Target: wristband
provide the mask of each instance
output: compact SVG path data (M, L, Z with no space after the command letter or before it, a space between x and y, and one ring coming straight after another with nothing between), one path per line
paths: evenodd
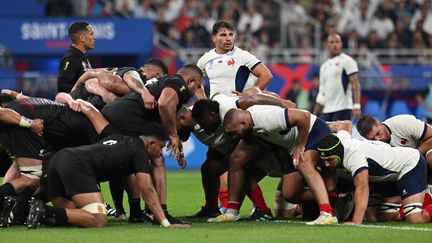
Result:
M169 221L165 218L165 219L160 222L162 223L160 223L162 227L170 227L171 225Z
M25 117L23 116L22 115L19 123L19 126L27 128L30 128L33 120Z
M360 109L361 108L361 104L357 103L356 103L354 104L353 105L353 109Z

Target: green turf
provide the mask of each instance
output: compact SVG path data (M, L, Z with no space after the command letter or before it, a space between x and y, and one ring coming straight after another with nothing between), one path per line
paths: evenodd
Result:
M62 228L40 227L36 230L28 230L24 227L18 226L0 230L0 242L88 242L201 242L282 242L330 242L360 242L364 243L373 242L418 242L423 243L432 242L432 224L409 225L404 223L391 223L367 224L370 228L342 226L305 226L301 221L279 222L245 222L214 224L196 221L192 222L192 228L184 229L166 229L148 224L138 224L132 225L125 222L110 220L108 228L102 229L82 229L74 227ZM200 184L200 177L198 171L170 171L168 175L168 209L174 216L188 216L199 210L203 202L203 194ZM269 206L273 204L273 194L278 180L267 178L261 183ZM251 209L251 204L247 200L242 208L242 215L247 216ZM106 183L102 187L107 201L111 203Z

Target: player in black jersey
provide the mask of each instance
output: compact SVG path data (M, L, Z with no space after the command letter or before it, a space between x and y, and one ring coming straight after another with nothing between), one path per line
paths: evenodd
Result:
M107 225L106 213L98 182L109 180L112 176L135 174L143 198L152 211L157 221L164 227L185 227L186 225L179 226L170 223L162 210L158 197L152 183L152 179L149 174L150 170L150 160L161 156L164 145L168 137L162 126L156 123L149 123L140 133L139 137L130 137L119 134L96 110L86 105L82 110L93 123L97 131L105 138L95 144L73 148L66 148L57 153L50 161L48 168L48 195L52 200L54 207L44 205L42 201L37 199L32 199L28 222L28 228L36 228L38 222L43 221L49 224L60 225L70 224L85 227L103 227Z
M68 30L68 34L72 42L72 44L68 50L64 55L61 60L59 68L59 73L58 77L57 88L58 92L70 92L75 83L78 79L83 73L91 68L90 62L85 54L87 50L94 49L95 39L93 28L89 23L83 22L75 22L70 26Z
M94 129L90 121L82 114L74 111L65 106L46 99L27 97L23 95L17 95L15 91L15 96L19 96L19 99L6 105L5 108L8 108L30 119L42 119L44 128L42 137L35 134L28 129L34 121L20 119L20 123L21 127L11 126L8 130L10 141L10 153L16 157L16 161L22 174L0 187L0 202L3 203L3 198L10 195L13 196L27 189L35 189L39 184L42 173L42 162L46 149L50 144L54 150L56 150L67 147L93 143L99 140L99 136Z

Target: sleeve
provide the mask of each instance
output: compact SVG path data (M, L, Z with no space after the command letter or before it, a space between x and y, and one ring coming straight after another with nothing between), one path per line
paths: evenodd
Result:
M169 87L174 89L176 92L179 98L180 103L184 103L183 102L188 100L191 95L190 94L187 86L185 82L181 79L179 75L175 75L168 78L164 81L166 82L164 87L163 88Z
M345 130L342 130L338 131L336 135L337 135L339 139L343 140L345 139L349 139L351 138L351 134L347 131Z
M416 140L421 140L424 136L426 132L427 128L426 124L422 121L411 115L400 115L392 118L396 119L393 121L399 121L395 123L398 126L394 128L402 133L407 135L407 137L410 137ZM397 120L397 118L402 118L403 116L403 119L401 119ZM388 125L385 120L384 124Z
M247 51L242 51L242 59L245 66L249 68L248 69L252 70L258 65L262 62L256 57L252 54Z
M63 60L60 66L57 84L57 88L59 92L64 92L69 93L73 86L77 80L77 74L79 74L81 69L80 63L77 59L72 56L73 57L68 57Z
M112 125L110 124L108 124L102 131L100 135L100 139L102 139L108 136L115 134L121 134L120 130L119 130Z
M346 154L344 159L343 166L351 173L352 177L354 177L360 172L364 170L369 168L368 165L365 154L359 150L357 150L347 154Z
M230 97L222 94L218 94L214 96L213 96L212 100L217 101L219 104L219 112L222 120L227 112L231 109L235 108L239 108L237 104L237 101L240 99L237 97Z
M144 149L143 145L140 143L138 143L135 150L135 154L133 162L133 169L134 173L142 172L145 173L149 174L150 172L150 159Z
M358 66L355 60L352 58L348 56L344 63L344 68L348 76L353 74L358 73Z

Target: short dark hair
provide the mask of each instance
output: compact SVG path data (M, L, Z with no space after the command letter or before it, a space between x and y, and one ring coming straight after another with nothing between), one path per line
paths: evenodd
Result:
M78 40L77 35L78 34L84 31L87 31L87 26L91 25L90 24L86 22L75 22L73 23L72 23L68 30L68 35L72 42L74 42Z
M185 65L178 70L178 74L179 73L182 71L190 71L195 72L200 75L201 78L203 78L203 74L202 70L196 65L194 64L187 64Z
M168 136L166 129L161 124L153 122L146 124L143 128L140 133L141 136L149 136L154 137L162 141L167 141L169 137Z
M210 112L214 112L218 114L219 112L219 103L216 101L211 100L207 99L202 99L195 102L195 103L192 110L192 116L195 120L196 122L201 121L205 118L210 116Z
M373 127L379 123L378 119L374 117L369 115L365 115L359 119L356 125L357 131L358 129L359 134L365 138L367 138L367 136L371 131Z
M212 35L216 35L219 31L221 28L225 28L234 32L234 28L232 24L230 22L223 20L219 20L213 25L212 30Z
M164 76L165 75L169 73L167 65L160 59L158 58L153 58L153 57L149 59L142 65L150 64L148 65L153 65L160 68L163 72Z

